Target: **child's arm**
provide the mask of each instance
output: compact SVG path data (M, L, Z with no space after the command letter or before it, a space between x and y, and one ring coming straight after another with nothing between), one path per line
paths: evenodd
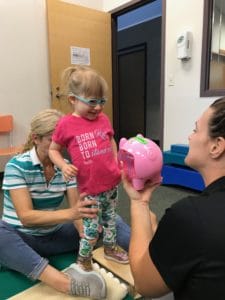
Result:
M70 180L70 178L76 176L78 170L74 165L66 163L66 162L61 154L62 146L52 141L49 150L49 156L53 163L59 168L60 168L66 180Z

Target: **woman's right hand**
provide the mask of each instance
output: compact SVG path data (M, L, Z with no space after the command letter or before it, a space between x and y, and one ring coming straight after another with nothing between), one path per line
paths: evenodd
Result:
M62 168L62 172L64 177L66 181L69 181L71 178L76 176L78 171L78 170L75 166L71 164L67 164L65 163Z

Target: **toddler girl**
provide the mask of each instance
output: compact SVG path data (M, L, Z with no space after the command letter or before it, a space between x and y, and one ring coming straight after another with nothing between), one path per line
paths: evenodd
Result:
M86 193L88 199L97 200L99 211L97 219L83 218L83 233L81 233L80 247L77 261L81 268L87 271L92 270L92 266L91 261L93 248L98 238L99 233L103 226L103 241L105 258L121 263L128 263L128 255L124 250L116 245L116 231L115 222L117 199L117 186L121 180L120 176L120 172L117 161L117 149L115 141L113 137L114 133L113 129L108 118L102 111L106 100L107 84L103 77L98 74L95 70L85 66L68 67L64 72L62 78L65 92L73 109L73 113L60 119L53 135L49 153L51 159L62 171L67 181L72 177L77 176L78 186L80 193ZM64 146L67 150L72 160L72 164L67 164L63 158L61 151Z

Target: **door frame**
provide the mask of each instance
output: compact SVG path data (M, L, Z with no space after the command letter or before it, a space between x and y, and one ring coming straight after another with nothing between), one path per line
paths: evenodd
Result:
M143 0L138 2L116 12L111 14L112 41L112 87L113 109L113 124L115 132L119 130L119 119L117 113L118 103L119 99L118 92L118 81L114 79L118 77L118 68L117 45L117 17L123 14L133 10L139 7L149 3L154 2L154 0ZM161 35L161 60L160 73L161 71L160 80L160 119L161 117L160 124L160 146L163 150L164 134L164 97L165 89L164 85L165 79L164 80L165 66L165 36L166 30L165 32L166 24L166 0L162 0Z

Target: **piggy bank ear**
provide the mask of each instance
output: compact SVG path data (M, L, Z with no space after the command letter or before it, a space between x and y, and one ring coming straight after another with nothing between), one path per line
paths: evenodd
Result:
M127 141L127 139L125 138L121 138L119 144L119 148L120 150Z

